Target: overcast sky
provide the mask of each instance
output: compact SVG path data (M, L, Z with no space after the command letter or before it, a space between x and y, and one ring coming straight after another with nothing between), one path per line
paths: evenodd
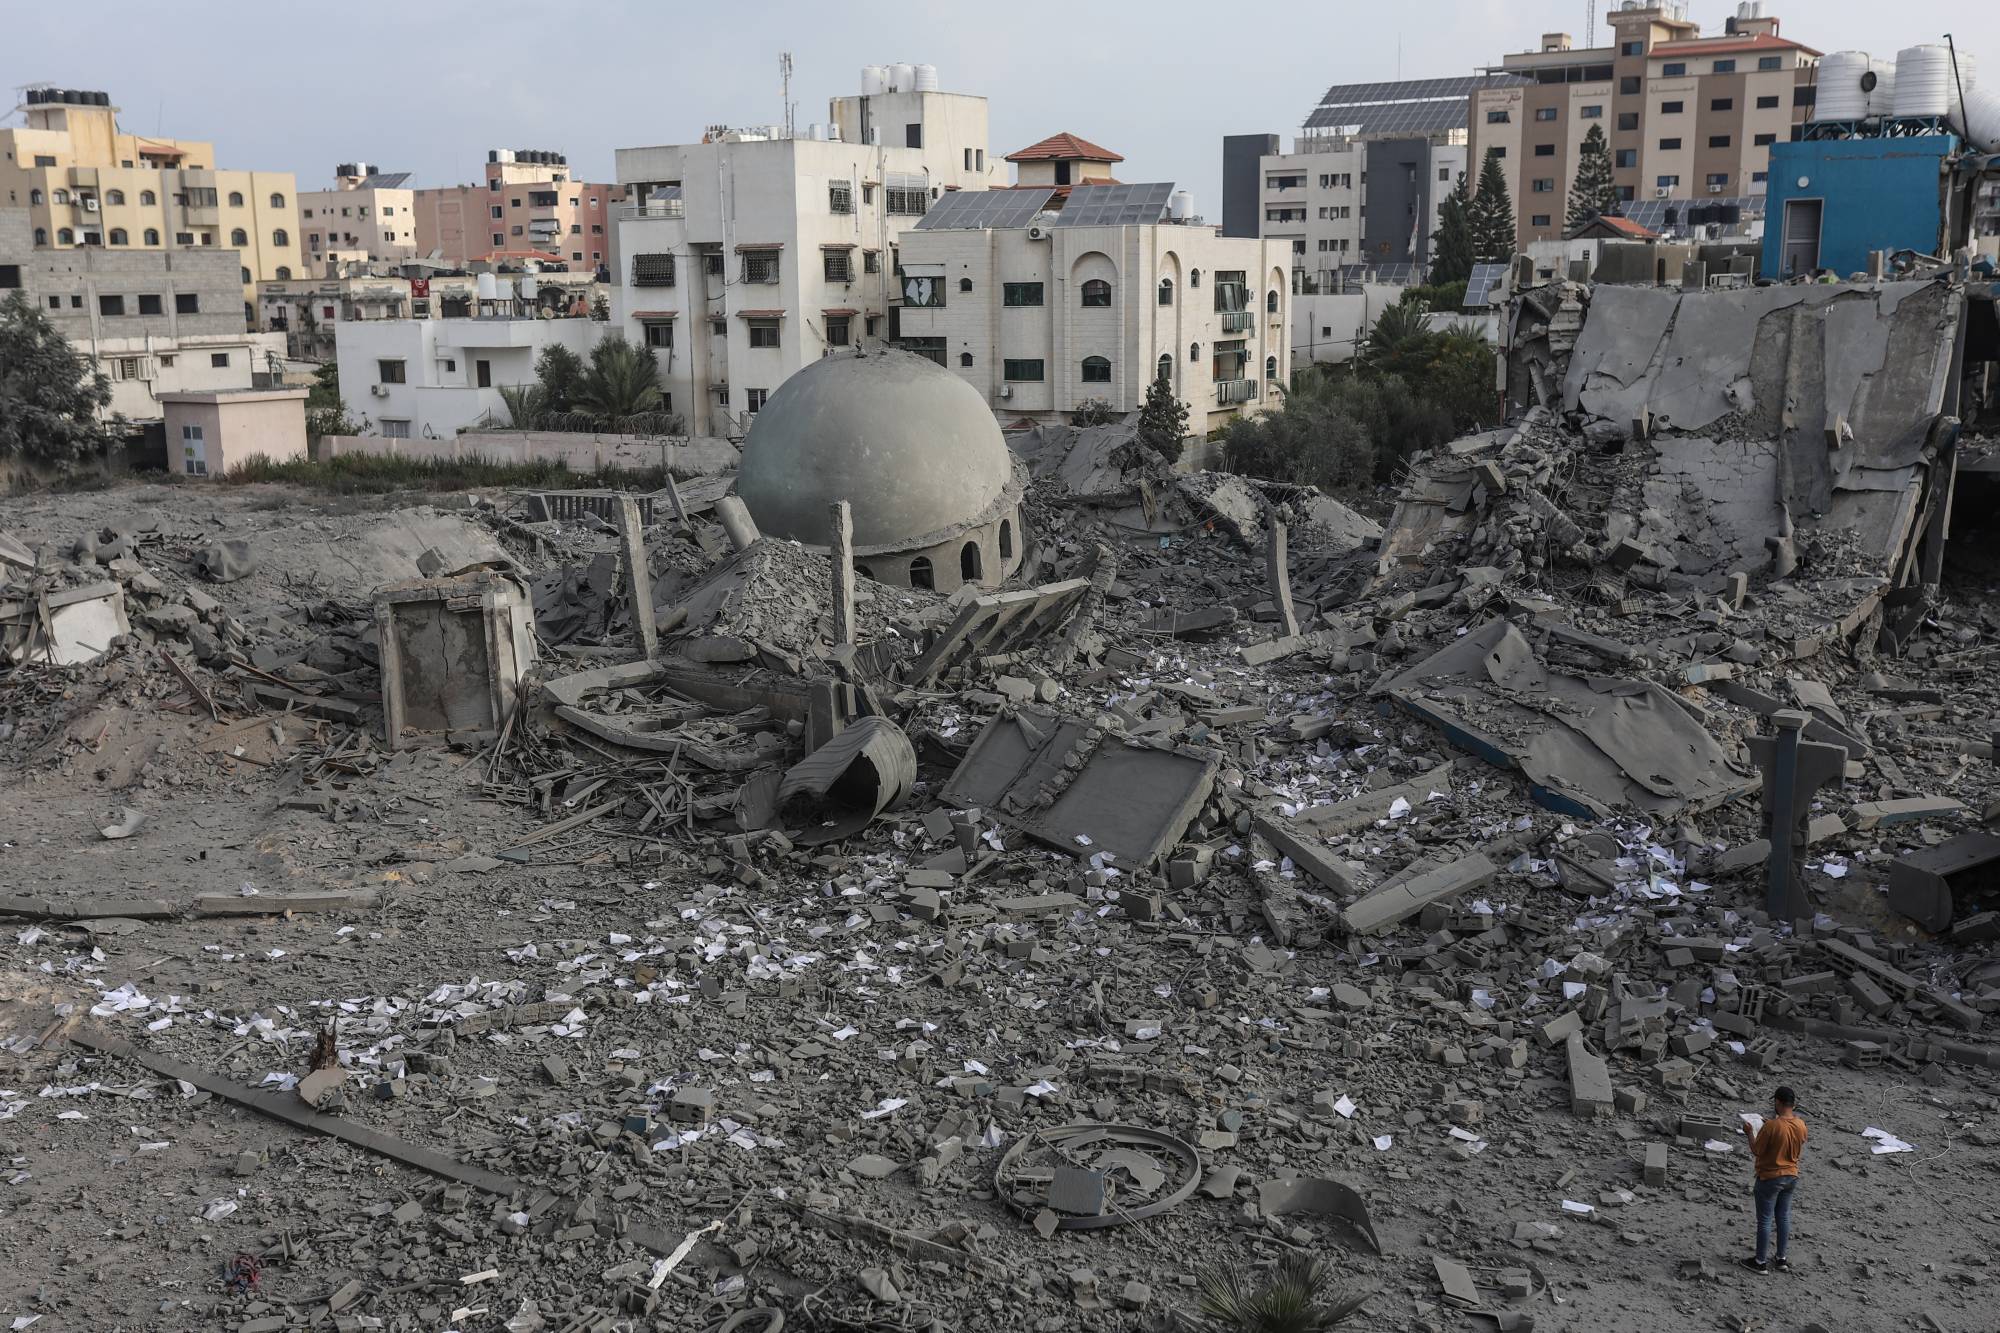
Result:
M417 186L474 181L491 146L564 150L580 179L611 181L615 147L697 140L704 125L781 122L778 54L792 51L797 123L825 121L828 98L858 91L861 65L901 61L936 64L944 90L986 95L997 156L1065 129L1122 153L1121 180L1174 180L1195 190L1199 212L1219 221L1221 136L1238 132L1292 133L1331 83L1467 74L1510 51L1533 49L1542 31L1584 32L1586 0L1422 0L1248 4L1219 0L1007 0L966 3L677 4L662 0L418 0L303 3L298 0L102 0L92 5L7 2L9 39L0 59L8 94L30 82L108 91L128 130L215 141L219 166L295 171L301 188L327 188L336 162L360 159L414 173ZM1985 57L2000 77L2000 6L1939 0L1765 0L1791 37L1824 51L1859 47L1884 56L1952 29L1961 49ZM1735 4L1695 0L1690 16L1715 34Z

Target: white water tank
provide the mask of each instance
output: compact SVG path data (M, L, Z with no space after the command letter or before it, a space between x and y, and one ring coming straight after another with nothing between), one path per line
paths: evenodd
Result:
M2000 146L2000 93L1992 90L1968 88L1965 93L1964 124L1959 126L1964 138L1973 146L1989 152ZM1959 118L1955 115L1953 119L1955 125Z
M914 90L918 92L927 92L934 93L940 90L937 68L931 64L916 64L914 68Z
M1866 118L1869 113L1870 96L1868 75L1873 64L1866 51L1846 50L1828 54L1820 60L1817 72L1818 93L1812 119L1818 121L1856 121Z
M913 90L915 75L914 66L909 63L896 63L890 67L891 92L908 92Z
M1892 114L1899 118L1932 117L1945 115L1956 106L1957 98L1950 51L1944 44L1928 43L1904 49L1898 53Z
M477 298L482 302L498 300L498 280L495 274L488 272L477 274L476 283Z
M807 128L807 138L816 141L821 141L825 139L825 126L821 123L810 123Z
M530 274L525 274L517 280L519 294L522 300L533 303L537 298L540 289L538 279Z
M862 72L862 93L869 96L882 94L887 91L888 74L885 65L874 64L864 66Z
M1168 211L1171 219L1177 222L1185 222L1194 216L1194 197L1191 191L1184 189L1176 189L1170 197Z
M1870 71L1875 75L1875 84L1868 94L1867 117L1878 119L1894 116L1894 92L1896 85L1896 73L1894 61L1887 59L1870 57Z

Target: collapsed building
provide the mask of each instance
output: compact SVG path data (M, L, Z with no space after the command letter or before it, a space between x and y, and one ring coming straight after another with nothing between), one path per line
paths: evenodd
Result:
M2000 1010L2000 779L1993 743L2000 628L1969 478L1992 466L1992 296L1960 271L1925 279L1687 292L1548 283L1507 307L1497 373L1509 423L1412 458L1383 524L1309 489L1171 468L1122 426L1042 426L1007 441L957 379L905 354L832 357L792 378L759 412L735 480L676 478L655 495L535 494L421 524L364 599L320 595L295 614L228 605L247 556L147 532L0 544L0 615L19 680L130 670L280 785L258 814L341 831L400 876L367 910L481 935L492 947L419 984L342 975L339 1003L296 988L244 1015L225 996L165 1027L121 961L49 1029L68 1085L178 1080L451 1182L384 1202L324 1243L323 1264L425 1273L434 1253L376 1233L394 1219L435 1225L482 1283L590 1329L617 1310L669 1328L791 1312L811 1326L949 1326L936 1308L978 1300L1021 1327L1097 1326L1193 1305L1189 1253L1260 1262L1337 1247L1354 1273L1389 1286L1361 1327L1530 1327L1561 1298L1577 1327L1672 1322L1711 1297L1692 1279L1667 1298L1589 1275L1617 1267L1643 1212L1723 1185L1734 1119L1777 1073L1841 1096L1893 1071L1976 1119L2000 1056L1984 1023ZM29 929L21 966L108 914L106 905L39 894L0 899ZM57 720L9 703L19 753L88 752ZM539 1282L557 1250L601 1260L601 1283ZM258 1040L294 1067L259 1094L241 1048ZM150 958L174 908L121 902ZM1813 1151L1902 1151L1829 1120ZM391 1296L359 1278L346 1303L418 1328ZM110 600L56 646L50 630L97 588ZM452 1116L499 1087L516 1103L505 1117ZM279 894L284 918L358 908ZM130 818L102 831L121 848L148 833ZM473 794L477 816L443 798L448 775ZM1090 1239L1135 1224L1149 1247Z

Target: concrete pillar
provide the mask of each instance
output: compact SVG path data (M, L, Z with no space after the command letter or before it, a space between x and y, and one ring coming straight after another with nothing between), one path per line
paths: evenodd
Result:
M627 590L633 624L638 635L644 659L649 660L655 656L658 644L658 634L655 620L650 575L644 544L642 520L636 497L621 494L618 498L618 524L626 570Z
M1271 523L1267 551L1267 573L1272 595L1278 612L1281 635L1287 637L1295 636L1300 632L1289 581L1288 554L1288 534L1285 522L1274 519Z
M670 472L665 475L665 490L676 520L685 525L688 517L675 479Z
M739 551L746 550L760 538L760 534L752 517L739 497L730 494L718 500L715 505L717 516L734 548Z
M832 567L832 586L833 643L836 648L853 644L855 639L854 611L855 585L852 551L852 524L850 503L842 499L829 505L831 539L829 549Z

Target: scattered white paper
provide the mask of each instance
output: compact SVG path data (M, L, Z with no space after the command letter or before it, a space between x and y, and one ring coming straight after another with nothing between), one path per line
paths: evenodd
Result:
M1862 1130L1862 1137L1876 1141L1871 1148L1872 1153L1877 1155L1915 1151L1915 1146L1886 1131L1873 1127Z
M1738 1116L1746 1126L1749 1134L1753 1139L1760 1132L1764 1124L1764 1118L1761 1114L1753 1112L1741 1112Z
M1393 1146L1393 1135L1376 1136L1372 1141L1374 1148L1379 1151L1387 1151Z
M1704 1142L1704 1147L1707 1151L1717 1153L1727 1153L1733 1151L1733 1145L1728 1142L1716 1139L1709 1139Z
M1333 1106L1333 1110L1342 1117L1351 1119L1355 1113L1357 1106L1348 1095L1343 1094Z
M1562 1210L1569 1213L1581 1215L1588 1215L1595 1211L1594 1205L1565 1199L1561 1204Z

